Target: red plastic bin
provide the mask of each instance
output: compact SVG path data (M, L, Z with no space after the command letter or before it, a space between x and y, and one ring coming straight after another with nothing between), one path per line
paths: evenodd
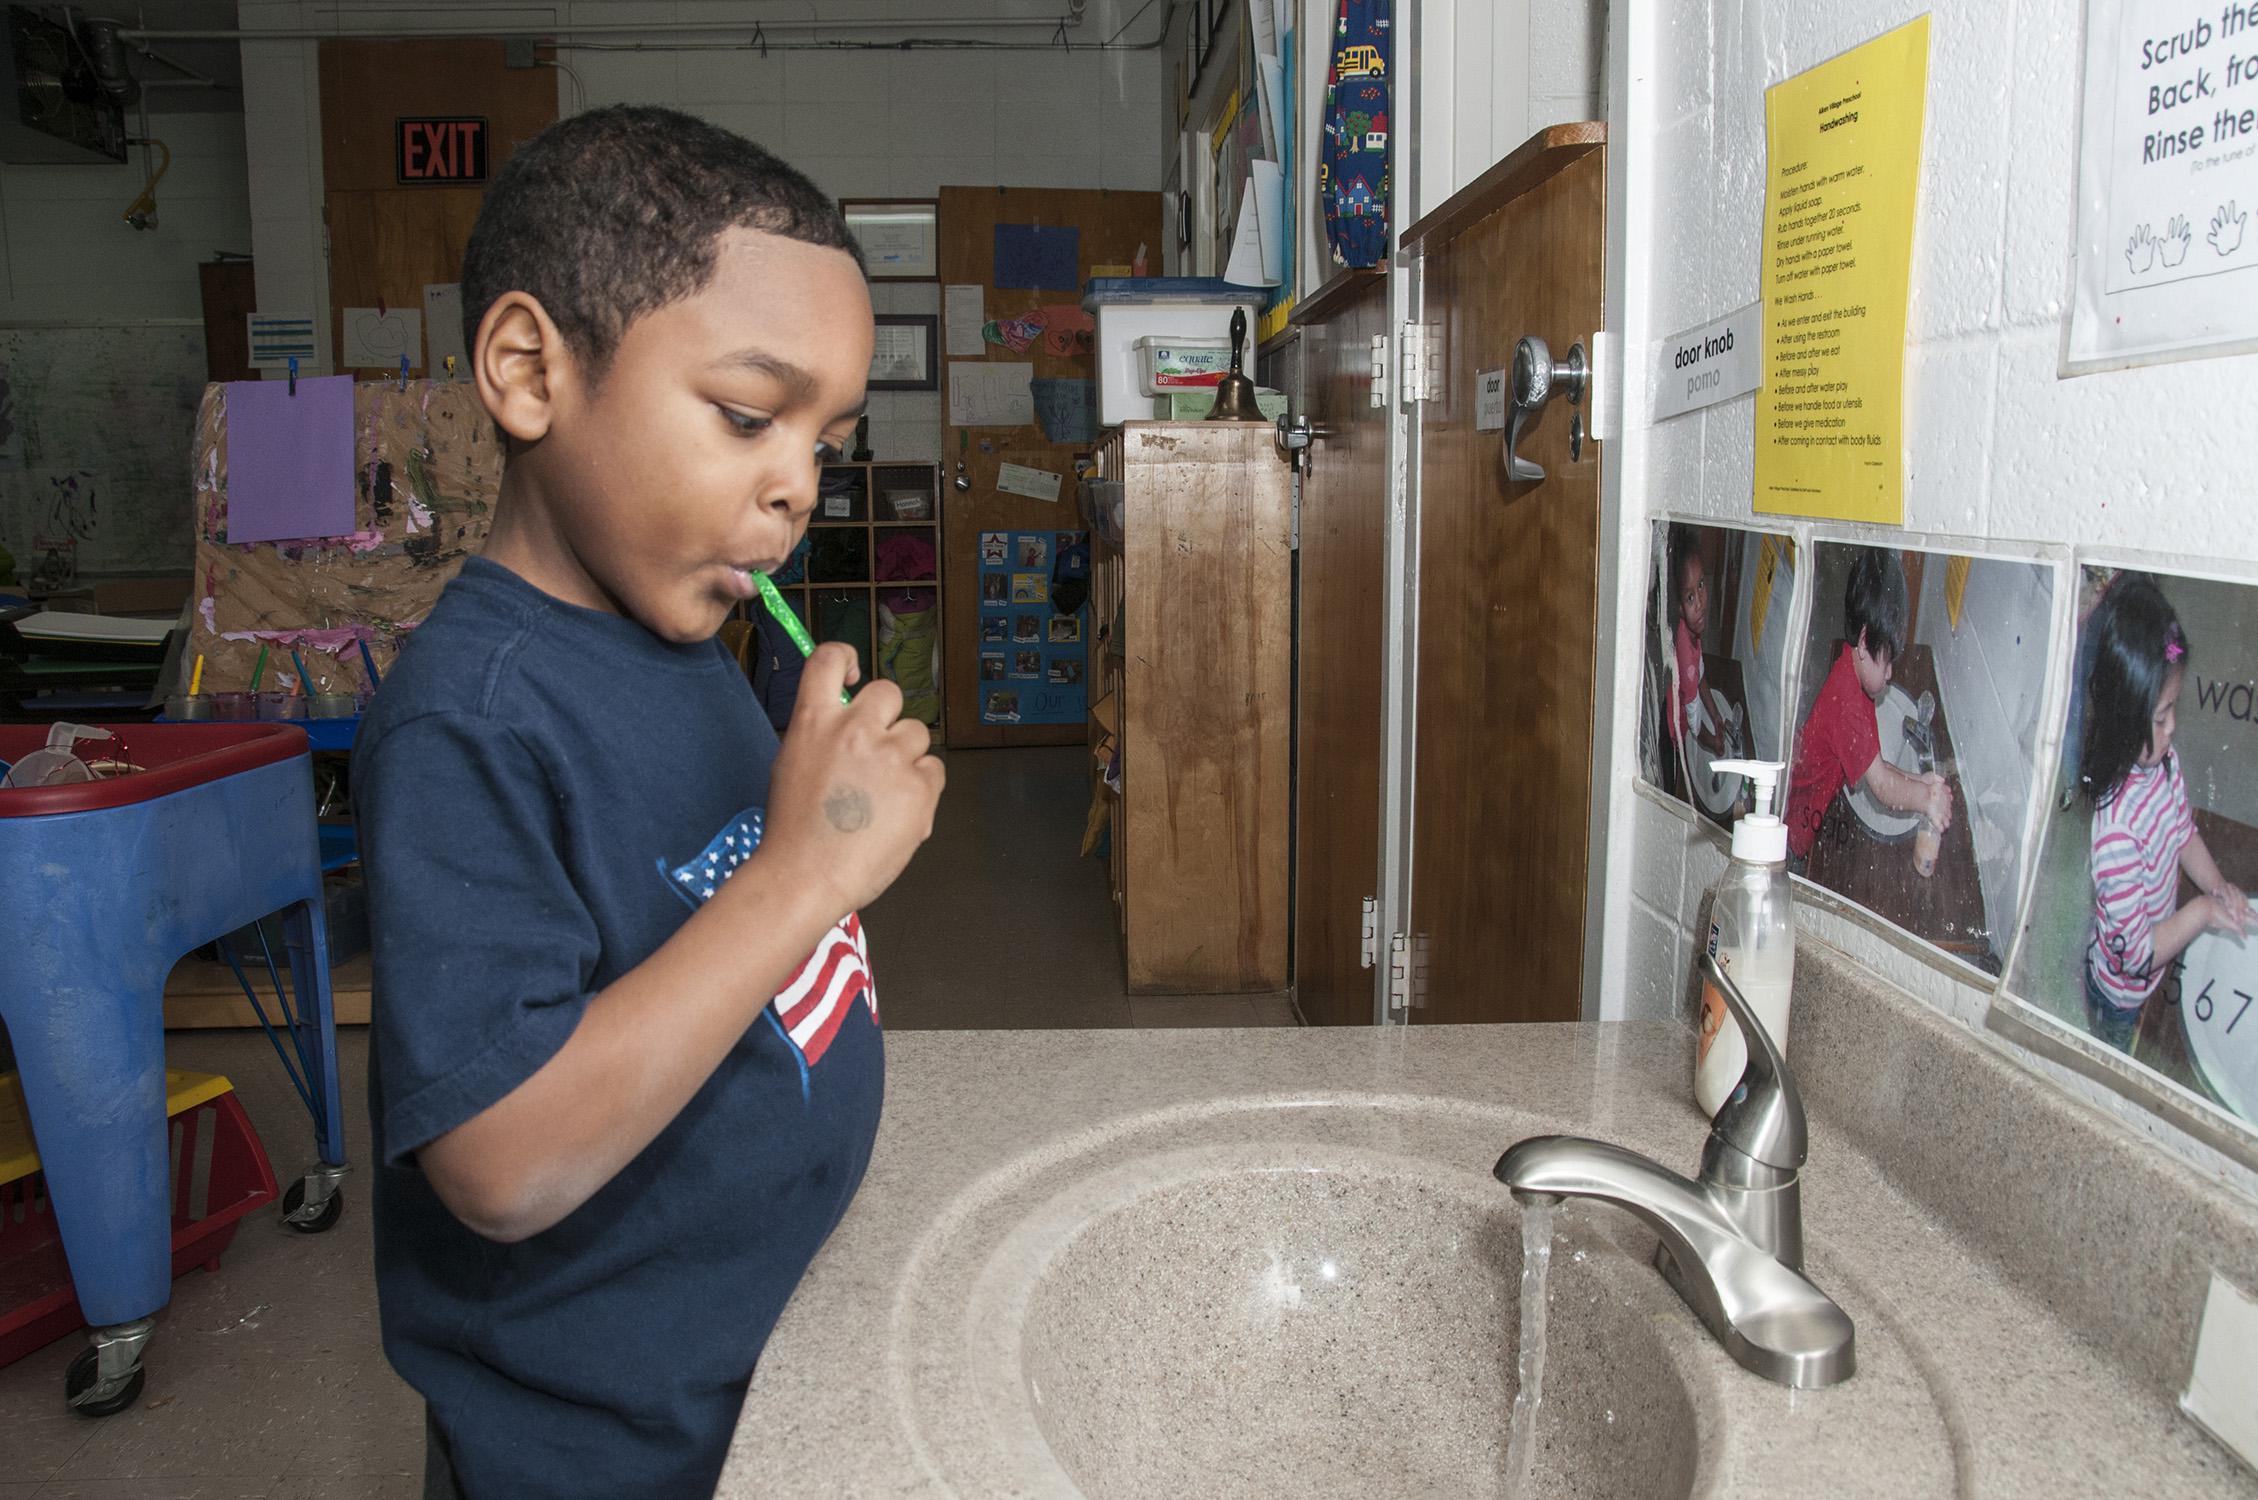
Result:
M216 1271L242 1217L278 1197L277 1182L268 1159L229 1081L221 1077L167 1070L168 1119L172 1167L171 1264L175 1278L197 1265ZM0 1184L0 1366L5 1366L84 1326L42 1173L34 1170ZM23 1159L12 1126L20 1128L25 1114L13 1074L0 1075L0 1171Z

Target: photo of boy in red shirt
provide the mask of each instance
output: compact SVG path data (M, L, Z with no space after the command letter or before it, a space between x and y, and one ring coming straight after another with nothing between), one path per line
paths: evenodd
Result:
M1939 834L1949 826L1953 811L1950 785L1936 772L1913 776L1882 758L1875 708L1889 687L1896 660L1904 651L1910 600L1902 562L1894 550L1861 547L1849 569L1844 602L1844 643L1798 733L1785 816L1791 862L1806 860L1830 804L1849 787L1862 784L1885 808L1926 816Z

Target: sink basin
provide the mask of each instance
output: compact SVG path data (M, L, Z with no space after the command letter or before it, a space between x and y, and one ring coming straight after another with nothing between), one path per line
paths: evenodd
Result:
M1506 1494L1506 1436L1517 1383L1522 1255L1520 1208L1487 1171L1499 1147L1548 1124L1511 1111L1425 1100L1253 1100L1159 1112L1031 1154L964 1193L917 1246L894 1306L889 1364L900 1425L938 1491L972 1497L1447 1496L1469 1500ZM1594 1205L1567 1205L1555 1220L1544 1394L1527 1497L1728 1494L1750 1479L1789 1484L1781 1493L1947 1494L1958 1488L1947 1426L1923 1374L1814 1244L1819 1271L1860 1321L1861 1374L1833 1392L1788 1393L1737 1368L1647 1263L1654 1237L1631 1219ZM1885 1475L1842 1474L1841 1455L1861 1424L1882 1420L1921 1436L1897 1448Z
M1304 1491L1485 1497L1504 1493L1506 1421L1515 1397L1522 1254L1520 1216L1509 1196L1397 1162L1335 1158L1319 1166L1179 1159L1183 1174L1067 1230L1026 1298L1019 1363L1036 1426L1064 1474L1089 1497L1225 1497L1279 1492L1281 1476L1305 1476ZM1553 1324L1533 1494L1689 1495L1695 1467L1693 1404L1667 1353L1590 1257L1556 1256Z

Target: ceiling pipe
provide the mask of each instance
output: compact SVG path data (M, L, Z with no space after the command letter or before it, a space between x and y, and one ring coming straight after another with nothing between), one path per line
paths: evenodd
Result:
M1022 15L904 20L843 20L781 19L722 23L702 21L654 21L643 23L430 25L411 23L380 27L304 26L269 29L176 29L118 28L116 37L133 44L188 41L406 40L456 38L532 37L544 40L671 35L741 38L756 27L763 32L948 31L991 28L1056 30L1081 26L1085 0L1063 14L1039 17ZM553 13L553 7L540 7L544 14Z

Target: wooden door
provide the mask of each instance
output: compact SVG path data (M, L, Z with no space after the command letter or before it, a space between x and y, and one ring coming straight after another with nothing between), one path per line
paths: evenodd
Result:
M1417 649L1410 917L1415 967L1425 967L1419 1022L1576 1020L1580 1018L1596 641L1599 449L1588 441L1571 457L1570 420L1591 410L1556 398L1520 448L1547 471L1543 481L1507 483L1500 431L1476 431L1477 372L1509 369L1518 339L1536 334L1560 357L1602 326L1605 186L1604 126L1575 124L1542 132L1405 234L1424 253L1423 319L1442 339L1442 393L1420 406Z
M556 119L556 77L550 68L508 69L499 39L403 41L325 41L319 56L327 223L330 242L331 345L339 372L371 376L397 374L397 369L343 366L342 327L347 307L379 307L423 313L425 285L457 282L468 238L486 190L486 182L449 185L400 183L394 142L396 121L405 118L467 118L484 120L487 182L521 143ZM420 356L410 366L423 374Z
M1384 276L1345 277L1297 310L1306 414L1316 432L1301 491L1297 672L1294 973L1296 1001L1307 1024L1370 1025L1374 1018L1374 976L1362 961L1362 902L1377 893L1381 791L1384 556L1387 503L1386 435L1389 410L1372 404L1371 342L1387 330L1388 292Z
M958 427L947 423L945 405L942 450L943 506L944 656L967 666L945 674L947 744L954 748L1085 743L1085 724L1016 724L986 721L976 666L980 657L979 542L982 531L1054 531L1083 529L1074 471L1075 458L1096 450L1094 429L1086 441L1054 441L1040 423L1015 427ZM1128 266L1142 254L1157 261L1162 243L1159 193L1060 189L943 187L938 198L938 260L942 284L981 286L984 316L991 323L1020 319L1047 307L1080 310L1082 284L1101 266ZM995 231L1006 224L1076 230L1076 286L1072 289L997 288ZM976 360L1032 365L1035 380L1096 380L1096 358L1086 343L1038 338L1023 351L988 343ZM1064 476L1056 503L998 490L999 470L1008 463ZM944 357L944 402L961 359ZM971 489L957 493L952 484L961 460Z

